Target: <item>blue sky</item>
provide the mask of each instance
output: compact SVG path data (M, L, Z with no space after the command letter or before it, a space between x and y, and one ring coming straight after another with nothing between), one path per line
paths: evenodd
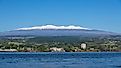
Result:
M12 30L17 28L33 26L50 24L59 25L78 25L89 28L98 29L115 32L121 33L121 0L0 0L0 31L7 31Z

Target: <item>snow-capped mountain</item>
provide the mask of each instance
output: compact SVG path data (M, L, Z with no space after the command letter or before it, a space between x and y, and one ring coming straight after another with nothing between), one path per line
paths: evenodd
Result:
M19 28L11 31L5 32L0 33L0 36L96 36L111 35L118 35L116 33L104 31L91 29L90 28L86 28L78 26L71 25L69 26L60 26L50 25L46 25L44 26L37 26L25 28Z
M15 30L37 30L50 29L81 29L90 30L90 29L78 26L71 25L69 26L60 26L50 25L47 25L43 26L37 26L25 28L19 28Z

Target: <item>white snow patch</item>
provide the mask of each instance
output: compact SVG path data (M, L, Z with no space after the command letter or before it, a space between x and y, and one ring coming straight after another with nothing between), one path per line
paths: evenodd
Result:
M78 26L71 25L67 26L60 26L50 25L47 25L43 26L37 26L25 28L19 28L15 30L33 30L37 29L41 30L46 29L80 29L91 30L91 29Z

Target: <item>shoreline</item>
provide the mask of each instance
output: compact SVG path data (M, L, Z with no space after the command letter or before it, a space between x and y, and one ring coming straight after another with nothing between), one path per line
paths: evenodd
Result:
M108 51L96 52L90 52L92 51L88 52L84 51L86 52L17 52L5 51L0 51L0 53L121 53L121 51L117 52L118 51Z

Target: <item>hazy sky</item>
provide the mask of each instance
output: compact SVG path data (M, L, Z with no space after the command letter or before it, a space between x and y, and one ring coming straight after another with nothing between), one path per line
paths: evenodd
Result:
M84 27L96 29L100 29L108 31L116 32L121 33L121 0L0 0L0 31L5 31L12 30L17 28L33 26L40 25L52 24L57 25L79 25Z

